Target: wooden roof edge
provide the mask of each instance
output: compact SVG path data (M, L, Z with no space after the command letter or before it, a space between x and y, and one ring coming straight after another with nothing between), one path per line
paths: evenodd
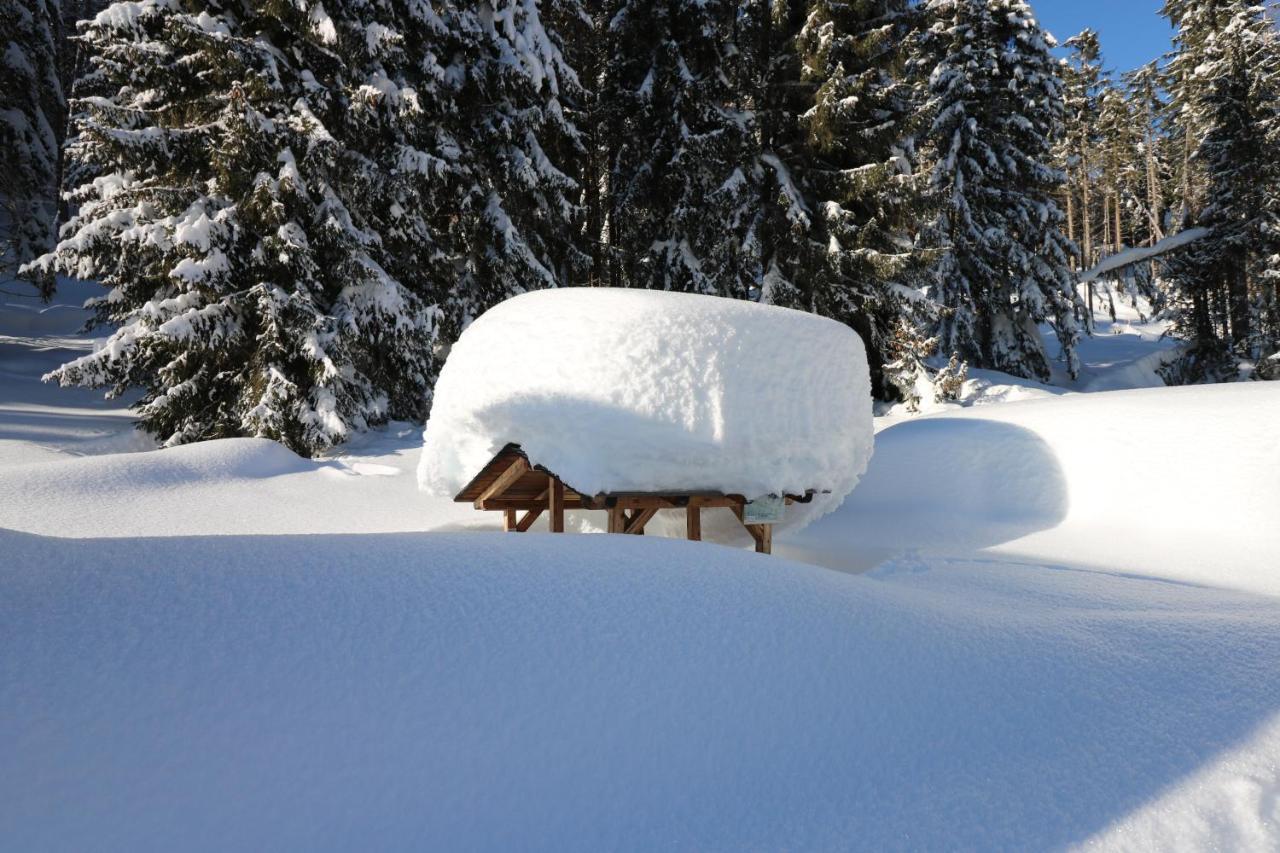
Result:
M454 502L471 502L481 493L491 480L485 482L486 477L490 476L490 470L499 459L505 456L517 455L523 458L528 462L527 454L515 443L507 443L482 467L454 498ZM474 491L474 495L468 497Z
M541 465L532 463L527 454L518 443L509 442L500 449L454 498L455 502L474 503L497 478L503 474L517 458L522 459L529 468L559 479L558 475ZM745 496L714 490L703 489L699 490L671 490L644 492L631 491L615 492L602 492L595 495L582 495L583 498L598 500L609 498L654 496L673 497L728 497L748 501ZM808 489L801 495L784 492L783 497L790 502L809 503L818 492L825 493L829 490ZM577 494L581 493L566 484L567 489Z

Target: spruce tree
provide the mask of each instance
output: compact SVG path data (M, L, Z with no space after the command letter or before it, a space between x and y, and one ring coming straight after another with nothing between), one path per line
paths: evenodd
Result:
M1135 224L1138 229L1138 244L1152 245L1165 237L1167 203L1165 197L1166 164L1169 135L1165 122L1167 107L1163 94L1158 63L1154 61L1124 74L1125 96L1140 138L1141 169L1140 182L1141 214Z
M59 75L59 44L61 40L61 12L57 0L0 0L0 22L4 22L0 39L0 165L0 278L0 282L19 276L18 268L45 253L53 244L59 187L59 155L66 119L62 85ZM34 282L42 296L50 295L53 278L35 269L20 274Z
M753 115L745 110L736 74L741 55L734 38L739 4L725 0L664 2L624 0L610 17L609 42L614 50L600 99L606 106L612 148L609 173L611 238L624 282L630 286L748 298L758 289L758 259L751 241L758 182L753 167L755 148Z
M1274 157L1280 77L1280 43L1262 8L1242 0L1181 0L1167 3L1164 12L1177 28L1175 53L1169 68L1170 90L1186 154L1182 171L1184 224L1201 224L1210 234L1181 253L1171 265L1176 286L1175 329L1191 343L1185 356L1166 373L1170 380L1180 382L1234 378L1237 360L1253 361L1275 351L1280 333L1273 326L1275 291L1280 174Z
M445 122L453 147L448 153L458 179L449 186L450 197L437 202L436 209L443 214L439 235L449 260L439 298L445 340L453 340L464 325L498 302L527 290L558 286L586 274L591 260L577 231L580 189L565 161L580 151L582 143L567 106L581 99L580 82L565 58L559 34L542 19L536 0L487 0L477 3L445 7L444 30L425 49L428 57L448 58L453 64L445 70L446 98L451 115ZM555 12L562 20L571 7Z
M1063 94L1064 118L1062 138L1063 166L1067 174L1066 188L1070 194L1069 203L1075 205L1067 235L1078 247L1080 268L1090 268L1099 260L1095 250L1095 195L1093 191L1093 166L1100 140L1097 121L1104 78L1099 40L1096 32L1087 28L1064 42L1070 52L1068 61L1063 71ZM1092 287L1090 283L1090 313L1092 309Z
M924 216L926 199L913 145L915 107L914 88L905 76L903 45L912 29L906 0L864 0L854 3L813 0L798 41L803 83L810 87L810 106L799 116L804 138L801 162L795 170L813 216L797 275L803 308L846 322L859 332L866 346L878 397L892 392L881 377L888 363L905 364L898 341L923 337L902 329L924 325L935 319L918 291L924 265L909 236L916 221ZM892 383L893 389L913 385L905 380Z
M313 453L345 438L354 429L395 417L421 418L434 370L430 268L436 255L432 229L423 216L436 185L449 170L451 138L430 122L440 67L427 67L404 46L442 23L389 4L213 2L192 13L170 5L109 8L82 31L92 53L92 71L80 86L70 158L87 180L72 193L80 208L42 268L102 281L109 293L91 302L99 322L117 327L100 350L61 367L50 377L62 383L144 391L136 407L142 426L167 444L243 434L274 438L302 453Z
M800 173L807 161L805 132L799 120L813 105L814 83L804 80L799 38L810 15L811 3L800 0L779 3L775 0L743 0L739 17L740 60L738 64L739 87L757 126L758 151L750 173L757 179L754 223L748 236L760 260L760 300L775 304L815 311L811 289L803 279L815 222L810 198L801 183Z
M1063 215L1053 200L1065 177L1048 163L1062 122L1062 83L1050 52L1051 42L1022 0L931 0L923 7L928 20L915 61L917 68L927 72L931 125L926 135L934 163L931 180L942 210L929 228L929 238L942 252L933 272L934 292L943 312L939 333L943 352L956 352L974 364L1040 380L1050 378L1049 362L1036 324L1052 321L1071 376L1077 372L1074 282L1069 267L1069 245L1060 230Z

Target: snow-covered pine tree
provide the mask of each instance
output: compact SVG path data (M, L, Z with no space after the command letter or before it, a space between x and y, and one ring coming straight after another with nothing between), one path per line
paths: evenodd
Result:
M811 105L800 118L805 141L796 171L814 221L796 277L803 308L849 323L865 342L877 396L914 385L910 375L886 384L882 373L893 365L915 363L902 357L903 330L936 322L929 303L918 290L924 265L910 237L915 223L926 216L925 180L916 165L912 140L917 112L911 83L905 78L903 48L911 29L907 0L860 0L854 3L813 0L798 41L802 82L811 89Z
M1093 191L1093 167L1100 141L1097 122L1104 79L1099 40L1096 32L1087 28L1065 42L1070 57L1062 70L1064 118L1060 142L1061 164L1067 176L1065 187L1069 194L1068 237L1078 248L1080 268L1092 267L1099 260L1095 252L1095 195ZM1089 284L1090 306L1092 311L1092 284Z
M1256 279L1257 251L1280 226L1273 203L1280 186L1277 176L1275 150L1269 132L1275 121L1278 96L1276 36L1261 7L1244 2L1218 4L1221 10L1205 9L1209 25L1214 27L1214 37L1206 42L1204 60L1197 69L1199 91L1193 105L1202 134L1196 154L1207 176L1207 202L1198 219L1212 234L1193 249L1197 262L1220 278L1228 300L1228 338L1237 355L1255 359L1250 274Z
M565 115L576 131L576 138L563 134L563 147L553 149L552 157L578 186L578 216L574 222L579 247L589 257L586 267L572 270L568 278L561 280L560 285L602 286L609 282L609 253L607 245L607 175L609 158L604 110L598 95L611 51L608 35L607 4L604 0L552 0L541 7L548 26L561 40L563 61L576 73L578 84L571 92L561 92L560 102Z
M1183 174L1186 217L1210 230L1210 236L1193 244L1176 259L1172 269L1179 288L1174 327L1192 343L1184 359L1166 373L1175 382L1234 377L1236 359L1254 360L1276 350L1280 337L1272 322L1276 283L1276 236L1280 231L1280 172L1274 156L1280 87L1280 42L1262 7L1245 0L1182 0L1167 3L1164 12L1177 29L1176 51L1169 70L1171 94L1188 154Z
M926 136L934 159L932 182L942 210L929 229L930 240L943 251L933 272L935 297L942 306L941 348L977 365L1041 380L1049 379L1049 362L1036 324L1046 320L1053 322L1069 374L1077 373L1075 303L1067 240L1061 232L1062 214L1052 197L1059 192L1064 175L1049 164L1053 142L1061 130L1062 96L1058 67L1050 53L1051 42L1023 0L928 0L923 9L928 21L915 58L916 67L929 75L929 114L933 121Z
M16 277L21 266L50 250L54 240L59 188L59 152L66 121L66 107L59 75L58 46L61 40L61 12L57 0L0 0L0 117L0 227L0 282ZM36 269L20 274L32 281L46 298L51 292L53 278Z
M443 76L453 114L449 121L454 148L449 155L461 180L441 204L441 213L457 218L443 229L454 271L453 282L440 294L442 337L451 341L463 326L496 303L521 292L568 283L588 272L591 260L578 226L580 187L558 160L579 152L583 146L567 106L582 95L578 76L565 59L561 40L548 21L574 14L572 9L558 8L544 22L537 0L484 0L441 7L451 42L428 45L428 56L451 63Z
M1138 230L1137 245L1153 245L1164 237L1166 204L1165 195L1166 164L1168 136L1163 124L1167 108L1163 94L1159 65L1154 61L1124 74L1124 91L1140 137L1141 174L1140 179L1142 208L1135 226Z
M303 453L313 453L345 438L353 429L394 417L421 418L433 373L433 232L422 212L432 210L431 194L451 171L452 139L434 120L435 89L446 84L447 71L406 47L444 32L445 25L428 7L391 1L270 3L258 0L213 0L192 11L175 4L117 2L83 28L93 69L80 86L70 158L90 179L72 193L80 208L41 267L101 280L110 292L92 302L98 321L118 327L102 348L50 374L62 384L144 389L136 408L143 426L167 444L238 435L270 436Z
M747 298L758 292L758 260L751 236L758 203L753 116L744 110L736 75L741 56L736 39L738 4L727 0L661 0L621 0L609 17L609 42L613 49L600 98L606 112L611 153L609 175L611 244L618 256L622 282L630 286Z
M739 61L735 66L739 88L755 122L758 145L750 173L756 180L754 222L748 237L759 258L761 301L813 311L801 268L810 252L814 215L798 176L807 158L805 132L798 119L812 107L814 86L803 82L798 38L810 14L808 1L742 0L738 20Z

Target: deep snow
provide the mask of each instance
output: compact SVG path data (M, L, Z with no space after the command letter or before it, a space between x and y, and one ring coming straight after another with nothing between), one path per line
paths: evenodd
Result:
M1267 768L1242 792L1240 774L1218 766L1222 756L1249 743L1274 744L1280 697L1280 599L987 559L897 560L860 577L703 544L637 537L429 534L58 540L9 533L0 544L12 558L0 572L0 678L6 698L0 733L7 754L0 786L0 835L15 849L869 849L1046 849L1093 838L1131 840L1129 827L1192 773L1223 772L1236 832L1263 832L1278 790ZM1169 818L1195 830L1184 808L1151 827L1168 833Z
M996 374L976 374L963 407L946 406L923 418L881 417L872 465L845 505L802 532L778 538L772 559L720 546L633 537L490 534L492 518L416 491L419 431L406 423L369 433L328 460L303 461L270 442L240 439L148 452L118 405L38 384L37 375L86 345L75 308L16 313L0 318L0 606L0 847L28 850L416 847L586 849L921 848L1277 849L1280 841L1280 571L1277 567L1277 386L1264 383L1078 395ZM1172 345L1132 334L1132 359L1084 358L1093 382L1108 380ZM583 513L573 524L594 529L604 522Z

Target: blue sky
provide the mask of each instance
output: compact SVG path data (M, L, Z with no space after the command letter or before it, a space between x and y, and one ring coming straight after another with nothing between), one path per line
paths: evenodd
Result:
M1088 26L1098 32L1106 66L1119 71L1129 70L1157 58L1170 48L1171 29L1166 20L1158 15L1163 0L1029 0L1039 21L1061 42Z

